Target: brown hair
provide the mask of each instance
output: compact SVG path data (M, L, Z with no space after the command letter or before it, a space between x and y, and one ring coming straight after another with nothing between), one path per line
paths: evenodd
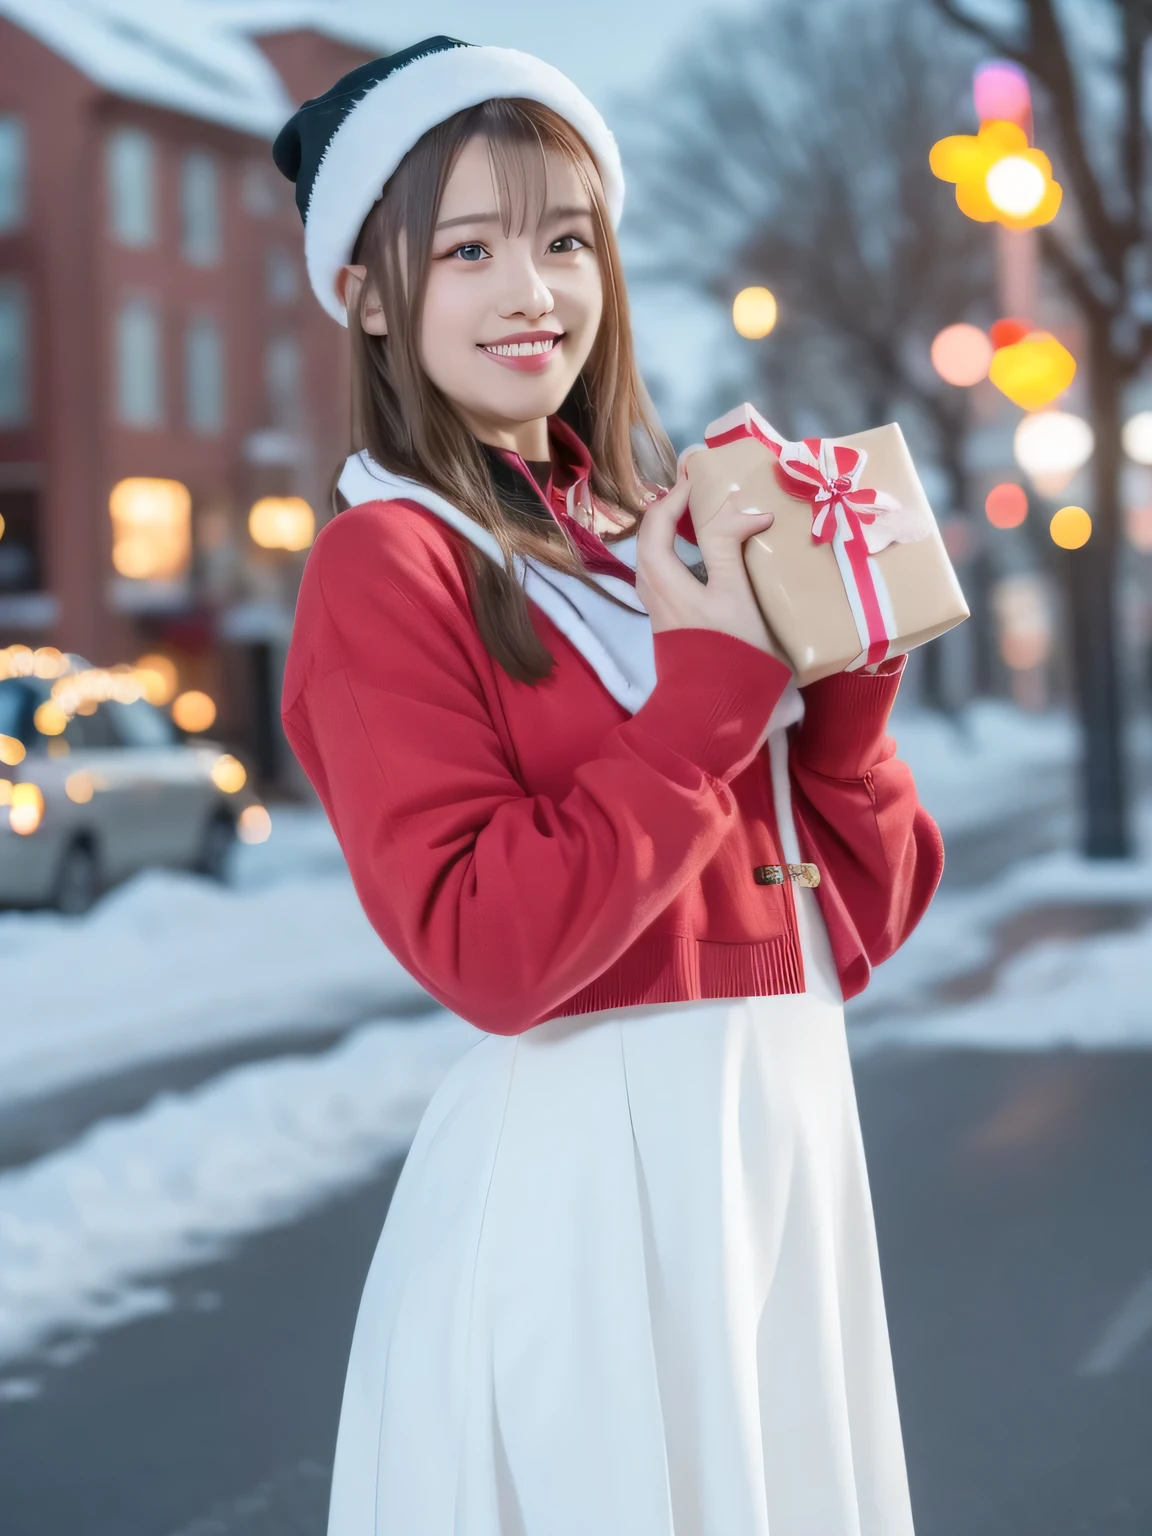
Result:
M572 163L590 196L604 299L602 320L591 353L560 413L584 441L592 456L591 492L625 537L640 521L648 481L671 482L675 459L635 365L622 267L595 162L583 139L560 115L532 100L494 99L456 114L427 132L405 156L361 230L351 260L365 265L388 318L388 336L376 336L351 323L353 443L391 471L428 486L472 517L498 540L506 562L503 570L470 541L460 540L471 572L471 605L481 638L489 652L511 677L530 684L549 676L555 661L532 626L527 599L514 574L513 556L530 557L595 586L560 524L536 517L499 492L483 449L424 371L419 356L420 322L436 219L444 188L464 144L479 134L487 139L505 235L518 207L521 230L544 210L547 151Z

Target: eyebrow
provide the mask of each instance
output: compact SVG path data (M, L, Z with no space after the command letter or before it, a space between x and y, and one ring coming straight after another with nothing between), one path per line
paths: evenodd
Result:
M462 215L439 222L436 227L437 231L464 224L487 224L499 222L501 215L495 211L490 213ZM553 219L590 215L592 211L589 206L563 206L546 209L542 221Z

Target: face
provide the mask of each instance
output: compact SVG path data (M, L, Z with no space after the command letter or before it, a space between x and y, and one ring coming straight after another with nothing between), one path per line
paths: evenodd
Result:
M433 241L420 336L421 361L426 372L478 439L534 459L547 459L546 417L555 413L573 385L593 346L602 314L602 284L594 245L596 228L589 197L574 168L555 153L546 157L547 196L538 226L530 208L525 228L503 232L487 141L477 137L464 145L445 188Z

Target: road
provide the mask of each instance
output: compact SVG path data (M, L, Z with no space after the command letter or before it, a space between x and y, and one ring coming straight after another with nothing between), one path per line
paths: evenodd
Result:
M856 1065L919 1536L1145 1536L1152 1527L1152 1225L1147 1218L1152 1146L1152 1055L901 1053L871 1055ZM320 1536L342 1377L359 1291L398 1170L394 1165L372 1184L298 1224L251 1239L229 1260L187 1273L177 1284L177 1309L107 1333L88 1354L47 1371L40 1397L0 1403L0 1529L14 1536Z

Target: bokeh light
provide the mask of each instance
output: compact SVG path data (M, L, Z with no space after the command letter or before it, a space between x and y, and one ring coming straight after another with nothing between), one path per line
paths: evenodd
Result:
M263 805L255 804L247 807L241 812L237 822L237 834L240 840L246 844L261 844L269 838L272 827L271 817Z
M1022 125L1008 120L982 121L977 135L951 135L933 144L929 157L930 169L937 178L955 184L957 205L966 216L980 222L997 221L1007 228L1024 229L1050 222L1062 202L1062 187L1052 179L1051 162L1043 152L1030 146ZM990 185L1004 192L1013 207L1023 197L1022 166L1030 166L1042 183L1041 197L1025 212L1015 212L1008 206L999 206L990 193ZM995 178L988 180L995 168L1010 158L1021 163L1006 172L1003 190ZM1035 186L1029 176L1029 187Z
M966 323L958 323L945 328L938 333L931 344L930 357L935 371L945 382L955 386L966 387L974 385L987 377L994 349L987 335L976 326Z
M315 516L308 502L299 497L262 497L250 509L248 524L251 538L261 548L298 552L308 548L313 541L315 530Z
M1008 529L1018 527L1025 521L1028 511L1028 497L1022 487L1012 482L1005 482L992 487L985 500L985 514L989 523L997 529Z
M247 773L242 763L231 754L222 754L215 762L211 770L211 777L214 784L222 793L234 794L243 788L247 780Z
M759 286L743 288L735 297L732 307L733 324L739 335L747 339L760 339L770 333L776 324L778 316L777 301L769 289Z
M173 720L181 730L194 734L206 731L214 724L217 714L216 705L209 695L199 690L189 690L178 695L173 702L171 712Z
M1030 86L1026 75L1020 67L1008 61L995 60L982 65L976 70L973 81L973 98L977 116L980 121L1001 120L1021 123L1031 111Z
M175 697L179 681L177 667L169 657L159 653L150 653L139 657L133 668L148 703L157 706L167 705Z
M1072 550L1080 548L1088 542L1092 532L1091 518L1084 508L1070 505L1062 508L1055 513L1050 522L1050 534L1053 541L1061 548Z
M1094 449L1094 434L1088 422L1073 413L1054 411L1043 411L1025 415L1014 432L1013 447L1016 462L1043 489L1042 480L1052 485L1059 476L1070 477L1088 461Z
M1021 156L1007 156L993 164L986 174L985 183L990 200L999 211L1017 217L1023 217L1032 213L1044 198L1047 182L1042 170L1033 162Z
M1076 363L1071 353L1052 334L1041 332L1033 332L1019 341L997 349L990 364L989 376L993 384L1015 404L1028 411L1037 411L1049 404L1068 388L1076 374Z
M81 770L71 774L66 778L64 787L67 797L76 804L87 804L93 799L95 787L92 775L86 771Z
M1147 466L1152 464L1152 411L1142 411L1133 415L1125 424L1122 431L1122 443L1126 455L1135 462Z
M19 835L26 836L35 832L41 824L44 808L44 801L42 791L36 783L22 782L13 786L9 811L9 823L11 830Z
M1004 317L994 322L989 329L989 336L995 349L1014 344L1032 332L1035 327L1029 321L1013 317Z
M26 751L23 743L17 739L0 733L0 763L9 766L17 766L25 759Z
M146 580L172 579L184 573L191 555L191 496L187 487L179 481L155 478L134 477L118 481L110 494L109 507L113 528L112 562L118 573L128 578Z
M34 714L34 725L41 735L52 737L61 735L68 725L68 716L54 699L49 699L39 705Z

